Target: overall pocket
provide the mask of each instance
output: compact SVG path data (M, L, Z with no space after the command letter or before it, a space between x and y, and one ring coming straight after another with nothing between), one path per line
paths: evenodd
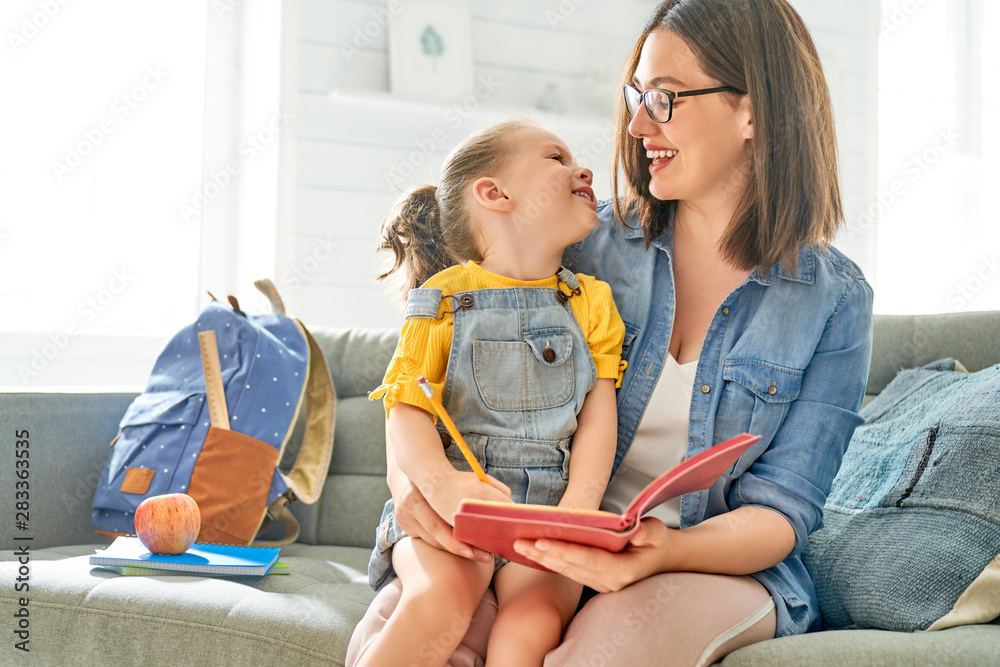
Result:
M558 407L565 404L573 397L575 380L572 360L573 338L565 328L525 333L523 341L492 341L476 340L473 344L473 370L477 387L485 404L493 410L504 411L534 410Z

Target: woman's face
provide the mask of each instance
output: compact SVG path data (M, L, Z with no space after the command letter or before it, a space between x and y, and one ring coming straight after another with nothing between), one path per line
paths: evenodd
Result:
M744 96L735 108L723 92L674 99L672 119L666 123L657 123L650 119L644 105L637 110L628 127L630 134L640 140L652 162L650 166L650 192L656 199L685 201L693 204L710 206L732 201L742 193L749 173L750 157L749 149L753 128L748 96ZM632 83L640 92L655 87L677 92L716 87L722 85L703 72L695 55L684 40L669 30L661 29L650 34L643 47Z

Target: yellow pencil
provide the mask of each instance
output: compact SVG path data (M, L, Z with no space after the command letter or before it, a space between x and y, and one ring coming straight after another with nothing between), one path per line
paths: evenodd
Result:
M480 480L492 486L490 481L485 472L476 459L444 407L440 399L434 392L430 384L424 376L419 376L418 384L428 398L432 402L439 417L443 422L472 469Z

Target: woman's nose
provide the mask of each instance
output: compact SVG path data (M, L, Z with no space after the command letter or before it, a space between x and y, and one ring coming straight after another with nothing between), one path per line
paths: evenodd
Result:
M588 184L586 185L593 185L593 172L588 168L579 168L578 176Z
M654 124L647 112L645 104L641 104L630 121L627 127L630 135L636 138L641 138L648 136L652 133L650 126Z

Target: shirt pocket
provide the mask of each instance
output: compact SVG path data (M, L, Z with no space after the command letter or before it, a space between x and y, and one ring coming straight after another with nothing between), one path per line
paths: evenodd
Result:
M621 357L624 360L628 361L629 359L628 355L631 348L638 335L638 328L624 321L625 331L623 341Z
M799 397L803 371L785 367L761 360L731 360L725 362L723 369L724 386L717 419L716 436L731 437L743 432L761 436L761 440L743 454L730 471L730 476L734 478L743 473L771 443L775 434L782 424L791 403Z
M547 329L525 333L522 341L490 341L478 340L473 342L473 370L477 387L485 404L491 409L501 411L535 410L558 407L569 402L574 393L573 338L569 331L562 329Z

